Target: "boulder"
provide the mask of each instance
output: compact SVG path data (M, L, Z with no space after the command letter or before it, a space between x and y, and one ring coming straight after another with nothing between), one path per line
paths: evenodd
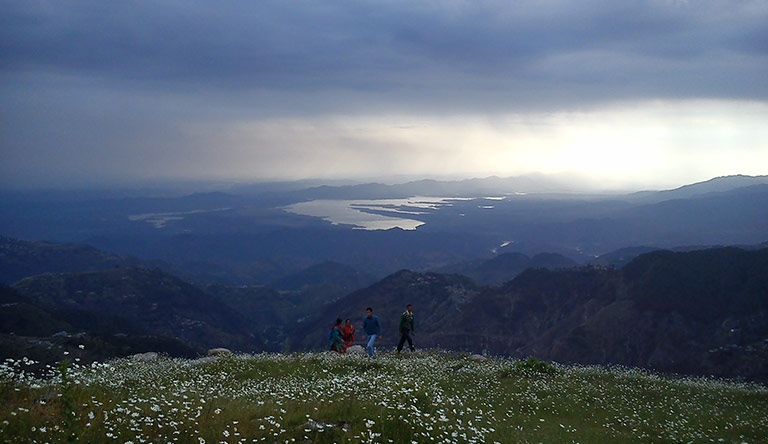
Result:
M216 356L232 354L232 353L229 349L223 348L212 348L214 349L209 349L207 355L210 356Z
M472 361L479 362L487 361L488 358L479 354L473 354L468 357L468 359Z
M155 361L159 357L158 353L154 352L147 352L145 353L141 353L132 355L131 358L136 360L148 362L151 361Z
M366 352L365 350L362 346L358 345L353 345L348 348L347 349L347 353L352 354L359 354L363 355L367 353Z
M208 357L204 357L192 360L187 363L187 365L193 367L207 364L218 361L216 360L218 359L214 356L206 356Z
M338 428L345 432L349 431L349 423L345 422L333 423L324 423L315 421L310 418L307 422L300 426L305 432L314 431L319 431L321 432L335 428Z

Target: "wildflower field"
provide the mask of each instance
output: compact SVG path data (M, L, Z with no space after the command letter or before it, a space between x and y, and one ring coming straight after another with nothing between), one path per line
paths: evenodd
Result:
M57 442L174 443L493 443L714 442L747 443L768 442L768 391L764 386L699 379L670 379L632 369L551 365L532 360L524 361L496 358L474 361L470 356L434 351L401 356L385 352L375 360L359 355L335 355L330 353L231 355L215 359L188 360L164 358L148 361L125 358L87 366L69 365L48 369L49 375L35 376L25 371L30 361L6 360L0 368L0 442L34 443Z

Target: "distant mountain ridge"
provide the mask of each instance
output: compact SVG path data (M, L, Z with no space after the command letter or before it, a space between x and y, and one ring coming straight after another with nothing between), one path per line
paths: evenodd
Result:
M541 253L531 257L521 253L502 253L495 257L484 261L479 260L436 269L434 271L441 273L452 273L464 275L476 282L485 285L499 285L512 279L528 268L545 268L554 269L574 267L578 264L571 259L556 253Z
M371 199L404 198L416 196L453 197L467 197L500 196L514 194L548 194L566 196L570 194L600 195L600 192L585 191L565 178L540 174L530 174L519 176L501 177L495 176L457 180L443 180L425 179L396 184L370 183L357 184L327 185L292 190L288 193L297 201L317 199ZM673 199L688 198L714 192L723 192L760 184L768 184L768 176L731 175L718 177L668 190L635 192L626 196L633 200L640 199L649 203Z
M321 285L331 285L343 289L348 289L352 290L369 285L377 280L374 275L361 272L350 266L333 261L324 261L293 274L274 281L269 286L279 290L302 290L303 288Z
M312 182L262 187L260 192L236 187L226 192L196 193L180 197L139 197L87 200L66 200L25 201L17 199L4 205L0 217L0 234L20 238L85 243L115 254L136 257L162 267L190 281L229 283L240 285L267 285L326 260L352 265L358 270L381 277L402 269L426 270L488 257L490 251L523 253L531 257L543 252L555 252L582 263L617 249L642 245L671 249L681 245L754 245L768 240L768 185L765 176L729 176L670 190L635 195L607 194L599 195L557 191L563 178L539 176L444 181L426 180L393 185L377 184L311 187ZM364 208L365 216L410 218L424 223L415 230L366 231L333 224L327 219L287 212L284 206L315 199L373 199L426 195L456 198L436 205L383 204ZM30 272L23 270L3 279L7 284Z
M589 263L599 266L621 268L630 262L638 256L645 253L659 250L661 248L644 246L640 246L636 247L628 247L604 254L599 256Z
M425 179L390 185L379 183L371 183L352 185L330 186L322 186L293 191L293 195L303 200L310 199L367 199L404 198L416 196L461 197L497 196L507 194L536 192L545 193L573 192L573 186L566 180L539 174L532 174L514 177L500 177L496 176L458 180L443 180Z
M688 198L713 193L724 192L752 186L768 184L768 175L757 176L739 175L732 175L730 176L721 176L704 181L682 186L671 190L653 191L644 191L631 194L630 197L642 199L642 200L659 202L667 200Z

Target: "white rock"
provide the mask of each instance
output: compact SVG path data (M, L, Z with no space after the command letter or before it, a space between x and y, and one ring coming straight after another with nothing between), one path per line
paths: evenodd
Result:
M189 361L187 365L192 366L196 366L203 365L214 362L218 359L214 356L207 356L209 357L204 357Z
M310 418L306 423L301 426L305 431L322 431L331 429L335 428L339 428L345 432L349 431L349 423L343 422L338 424L317 422Z
M208 356L217 356L222 355L233 354L232 353L229 349L223 348L214 348L208 350Z
M153 361L157 359L159 355L155 352L148 352L144 353L141 353L132 355L131 358L136 360L143 361Z
M358 345L353 345L348 348L347 349L347 353L354 354L366 354L365 350L362 346Z
M482 362L483 361L487 361L488 358L484 356L478 354L474 354L468 357L468 359L472 361Z

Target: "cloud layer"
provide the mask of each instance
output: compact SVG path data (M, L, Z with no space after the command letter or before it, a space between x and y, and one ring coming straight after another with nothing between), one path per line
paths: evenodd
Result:
M680 159L687 148L670 142L713 127L734 132L735 152L763 158L767 149L765 134L751 122L767 117L768 80L768 4L764 1L475 1L329 1L307 2L273 1L127 1L123 2L11 0L0 11L0 128L6 185L66 180L90 175L94 181L168 176L261 178L271 171L273 177L337 176L380 169L382 174L459 172L464 164L481 173L500 158L525 167L505 169L511 173L558 168L530 161L531 145L556 154L581 130L567 123L567 115L632 115L628 110L676 109L690 114L681 117L691 123L697 103L705 103L710 126L687 125L684 134L667 135L661 147ZM729 114L745 106L750 111L746 123L735 126ZM552 127L551 132L532 140L530 127ZM725 149L732 140L720 140L701 149ZM431 130L402 130L427 120ZM241 172L244 157L260 165ZM622 152L633 153L637 144L630 144ZM412 154L409 162L398 161L406 153ZM665 131L674 131L672 119Z

